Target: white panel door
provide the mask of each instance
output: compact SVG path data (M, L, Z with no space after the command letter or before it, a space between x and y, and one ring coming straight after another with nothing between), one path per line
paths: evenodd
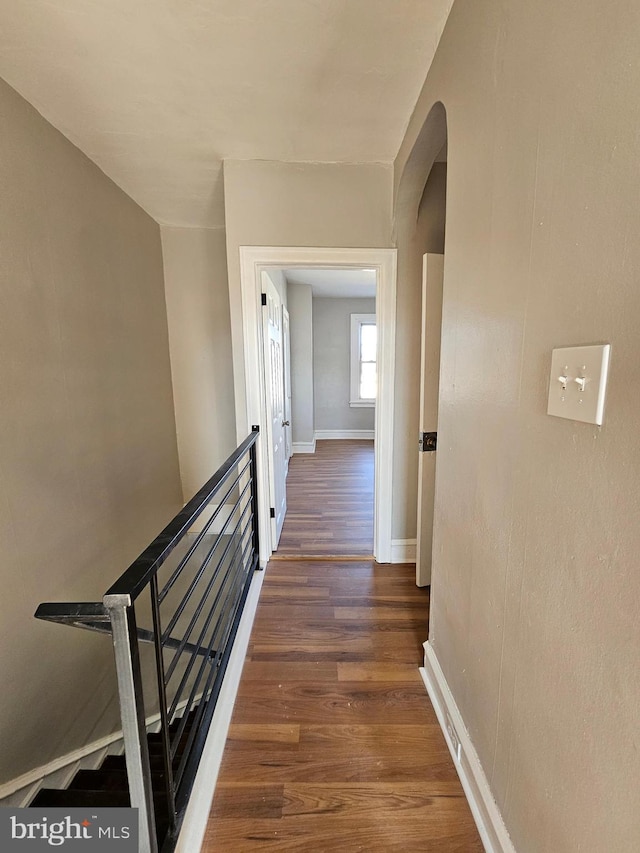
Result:
M419 432L437 432L441 331L444 254L424 254L423 259L421 358ZM417 586L430 585L431 578L436 452L418 452L418 499L417 522L416 579Z
M276 550L286 513L286 457L284 415L284 368L282 314L282 306L279 293L269 277L263 273L262 280L267 303L263 307L263 323L265 350L265 378L268 420L267 429L271 452L269 456L271 505L275 510L275 516L272 520L272 549Z

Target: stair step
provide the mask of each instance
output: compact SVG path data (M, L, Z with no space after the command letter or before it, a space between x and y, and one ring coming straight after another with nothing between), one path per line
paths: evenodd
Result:
M176 720L170 725L169 730L172 737L174 737L182 721L180 720ZM190 732L193 727L193 719L188 718L182 735L183 738ZM147 737L148 741L161 740L161 733L159 732L148 733Z
M107 755L98 770L81 769L77 772L66 789L62 790L44 788L39 791L30 805L34 807L60 807L67 808L80 807L130 807L125 755ZM161 733L150 733L147 737L152 777L153 795L158 839L164 839L169 829L163 759L163 745ZM197 711L196 707L187 716L185 727L174 757L174 765L182 758ZM171 735L174 736L182 723L182 718L178 718L170 726Z
M107 755L103 761L99 769L106 771L118 771L126 774L126 762L124 756L116 755ZM150 755L150 764L152 775L164 773L164 765L161 754Z
M87 807L91 806L100 807L130 807L130 800L128 791L78 790L61 789L40 789L30 806L35 807Z
M163 749L163 743L160 734L148 735L148 748L150 756L158 756L162 755ZM188 739L188 732L185 732L181 738L175 753L174 758L182 755L185 749Z
M110 770L101 769L94 770L80 769L75 775L68 786L68 790L85 790L128 791L128 780L125 768ZM153 791L164 792L165 786L164 774L152 774Z
M95 807L130 807L130 799L128 791L116 790L98 790L69 788L60 790L56 789L41 789L31 803L30 807L42 808L49 807L76 808ZM154 791L154 805L158 835L161 839L166 834L169 824L167 817L166 798L162 793Z
M126 771L117 770L107 771L100 769L93 770L81 769L74 776L66 789L78 791L87 790L120 791L128 792L128 781Z
M115 770L124 772L126 775L126 760L124 755L107 755L103 760L99 768L98 769L108 771Z
M105 790L101 788L88 788L49 789L45 788L40 790L30 805L38 807L52 806L72 806L82 807L90 805L101 806L130 806L129 792L118 788ZM163 791L154 790L153 795L156 806L166 809L166 799Z

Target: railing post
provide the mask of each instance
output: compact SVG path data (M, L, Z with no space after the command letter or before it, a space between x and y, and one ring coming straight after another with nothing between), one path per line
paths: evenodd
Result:
M103 602L110 614L116 667L127 772L131 802L131 806L138 809L139 827L139 853L154 853L158 852L146 727L146 719L144 705L135 613L129 595L105 595Z
M257 555L258 563L258 568L260 568L259 518L258 513L257 486L257 468L256 441L250 446L250 474L252 481L251 495L253 520L252 541L254 555ZM259 425L252 425L252 433L259 433Z

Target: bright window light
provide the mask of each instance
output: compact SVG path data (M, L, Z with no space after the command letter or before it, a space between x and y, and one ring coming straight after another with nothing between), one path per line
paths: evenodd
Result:
M377 331L375 314L351 314L351 383L350 406L374 407L377 394Z

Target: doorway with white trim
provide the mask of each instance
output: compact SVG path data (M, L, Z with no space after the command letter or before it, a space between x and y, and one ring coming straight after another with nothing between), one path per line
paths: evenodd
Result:
M377 331L378 397L375 409L374 494L374 533L373 552L378 562L391 562L391 505L393 413L393 379L395 352L395 249L352 249L241 247L242 340L234 339L234 360L243 362L245 374L245 398L238 407L238 433L243 432L254 424L265 425L276 416L269 411L267 358L265 359L263 313L263 273L272 270L320 269L345 270L371 269L375 274L377 295L376 306ZM258 456L260 472L259 495L259 517L261 532L261 561L266 563L278 542L271 516L271 499L274 494L274 469L275 445L266 434L262 434Z

